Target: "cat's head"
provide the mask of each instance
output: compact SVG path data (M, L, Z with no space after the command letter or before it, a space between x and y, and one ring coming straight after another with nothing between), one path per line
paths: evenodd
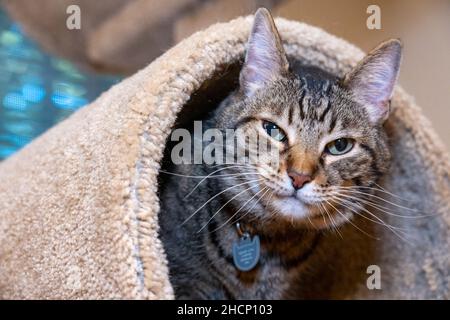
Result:
M382 125L389 115L390 101L398 75L401 56L401 43L397 40L386 41L373 50L351 71L342 79L331 80L314 78L308 75L294 75L291 71L279 36L272 18L267 10L261 9L257 11L248 44L244 65L240 73L240 88L219 110L217 125L224 127L238 127L241 133L247 136L258 135L266 136L271 147L275 149L279 160L276 166L269 164L270 158L262 155L254 165L232 169L236 173L256 172L257 175L243 175L231 184L241 184L243 179L260 181L249 184L258 186L243 193L242 201L260 199L258 205L254 206L253 213L261 218L273 219L284 218L316 227L327 227L345 222L359 210L359 205L364 204L364 195L387 170L390 157L387 138ZM240 188L236 188L235 194L250 186L245 184Z

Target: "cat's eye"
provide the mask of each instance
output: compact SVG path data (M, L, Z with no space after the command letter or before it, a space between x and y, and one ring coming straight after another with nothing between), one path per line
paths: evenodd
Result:
M347 138L339 138L327 144L325 149L327 153L328 153L332 155L342 155L347 153L353 148L354 144L354 140Z
M269 121L263 121L263 127L268 135L270 136L274 139L278 141L282 142L286 141L287 137L283 130L280 128L275 124Z

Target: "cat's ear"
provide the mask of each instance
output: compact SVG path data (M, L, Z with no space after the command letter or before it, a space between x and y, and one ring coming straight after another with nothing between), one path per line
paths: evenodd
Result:
M252 29L248 42L245 60L240 76L240 87L242 91L246 96L250 96L258 89L268 82L287 72L289 66L282 44L281 40L271 15L268 10L264 8L260 8L256 12Z
M382 43L368 54L354 69L345 76L344 80L344 84L352 93L356 100L362 104L366 109L370 117L371 123L381 123L386 120L389 114L389 102L392 96L394 87L398 77L402 52L402 46L400 41L396 39L392 39Z

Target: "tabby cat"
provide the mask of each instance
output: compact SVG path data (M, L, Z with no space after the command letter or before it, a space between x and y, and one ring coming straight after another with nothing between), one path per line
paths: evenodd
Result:
M169 169L172 173L161 192L160 235L169 263L170 279L178 299L275 299L303 297L297 290L303 271L325 231L351 221L353 216L364 204L364 197L355 197L352 201L339 199L338 192L351 188L368 188L374 185L387 170L390 157L387 137L382 125L389 115L390 101L397 78L401 57L401 43L397 40L386 41L369 53L354 69L341 80L317 68L289 65L278 33L270 13L265 9L259 9L256 14L239 80L239 88L230 94L203 123L203 127L220 129L239 128L242 135L266 135L272 149L276 150L279 160L276 166L265 164L269 157L260 156L258 163L243 165L174 165ZM257 264L249 270L241 271L234 260L233 245L240 241L243 235L251 239L257 236L261 240ZM208 177L200 181L191 177Z

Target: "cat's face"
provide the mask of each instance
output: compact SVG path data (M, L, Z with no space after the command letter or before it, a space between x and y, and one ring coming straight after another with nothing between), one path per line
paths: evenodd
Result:
M337 199L338 194L349 190L353 186L369 187L373 185L387 169L389 158L389 153L386 136L381 125L371 124L368 116L357 102L338 84L323 82L320 88L309 88L307 80L283 78L268 85L252 97L235 108L237 114L228 113L229 117L238 115L238 119L245 119L240 125L238 134L245 136L266 135L271 157L261 154L252 165L261 178L259 190L266 188L271 196L262 197L261 201L268 210L264 214L275 214L313 224L317 227L326 227L329 223L340 224L350 217L353 211L345 209ZM243 172L252 172L247 168L234 169ZM279 157L275 162L273 157Z
M268 219L286 218L295 222L322 228L340 224L349 220L353 214L358 214L359 206L364 204L363 192L367 192L387 169L390 157L387 138L382 126L389 112L389 101L397 77L401 48L398 41L386 42L373 51L351 72L341 81L331 81L304 75L296 77L288 71L288 65L277 33L271 17L264 12L256 16L245 63L240 75L241 87L237 97L218 118L218 123L223 126L238 125L238 134L242 136L255 136L266 137L266 141L270 146L271 154L259 154L257 162L250 166L234 168L234 172L256 172L257 176L249 175L244 179L256 181L257 188L249 190L244 198L253 197L260 200L253 214ZM278 161L273 161L274 155L278 157Z

